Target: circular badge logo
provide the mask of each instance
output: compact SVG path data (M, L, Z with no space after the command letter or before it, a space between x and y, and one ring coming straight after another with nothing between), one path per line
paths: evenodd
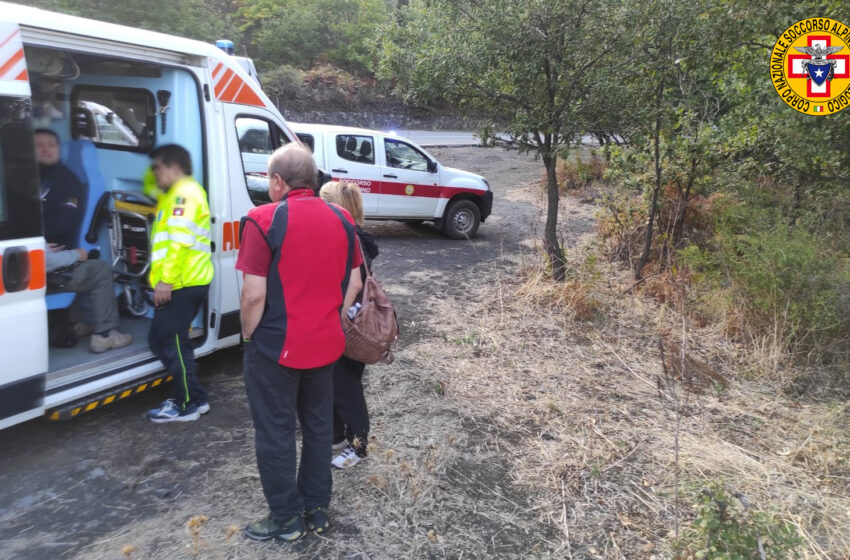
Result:
M799 112L814 115L826 115L838 112L850 104L850 47L847 42L850 38L850 28L838 21L827 18L809 18L793 24L779 37L773 49L770 62L770 70L772 82L777 92L786 103Z
M405 193L408 195L412 195L414 191L414 186L410 184L408 184L405 188Z

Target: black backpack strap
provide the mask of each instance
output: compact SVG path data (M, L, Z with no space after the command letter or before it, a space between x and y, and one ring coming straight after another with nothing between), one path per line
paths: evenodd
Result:
M356 239L355 227L345 217L340 209L334 205L326 202L325 200L326 205L335 213L342 223L348 239L348 248L346 264L346 273L343 280L342 287L343 296L347 291L349 280L349 272L353 266L354 254Z

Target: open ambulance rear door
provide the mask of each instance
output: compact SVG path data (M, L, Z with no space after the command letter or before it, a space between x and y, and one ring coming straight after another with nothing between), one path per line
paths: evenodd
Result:
M42 414L45 381L48 368L47 317L45 298L45 242L42 236L41 210L31 120L31 95L21 35L17 24L3 21L0 15L0 429Z

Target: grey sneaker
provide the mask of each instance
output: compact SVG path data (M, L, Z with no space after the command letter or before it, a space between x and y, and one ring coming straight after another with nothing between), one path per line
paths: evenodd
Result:
M90 343L90 350L94 353L101 353L111 349L124 347L130 344L133 340L130 334L121 333L114 329L109 331L108 336L105 337L98 334L93 334Z
M269 515L250 524L245 529L245 536L253 540L260 541L267 541L274 538L283 543L292 543L297 541L306 535L306 530L303 516L299 514L284 522L277 521Z
M151 410L146 413L146 418L152 422L157 423L197 421L200 417L200 413L197 405L191 405L185 410L181 411L174 399L167 399L157 408Z

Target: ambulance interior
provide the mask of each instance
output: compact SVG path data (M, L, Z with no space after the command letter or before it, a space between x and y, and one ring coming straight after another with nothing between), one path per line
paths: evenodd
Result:
M24 45L32 92L33 129L49 128L59 135L63 163L69 166L88 188L85 216L79 235L79 246L90 249L90 255L109 262L115 273L114 288L119 301L120 322L118 330L132 335L134 341L129 346L96 354L89 351L89 337L82 337L74 347L50 347L48 390L88 378L94 373L110 371L153 358L148 346L147 336L153 311L147 279L150 258L149 237L150 223L156 211L154 201L144 195L155 194L150 175L144 180L150 164L149 153L156 145L179 143L191 153L194 178L206 188L206 163L204 158L200 90L195 75L182 68L30 45ZM48 289L47 302L51 336L56 333L57 324L91 323L91 309L84 294L66 293ZM192 336L198 345L204 338L203 310L193 323Z

